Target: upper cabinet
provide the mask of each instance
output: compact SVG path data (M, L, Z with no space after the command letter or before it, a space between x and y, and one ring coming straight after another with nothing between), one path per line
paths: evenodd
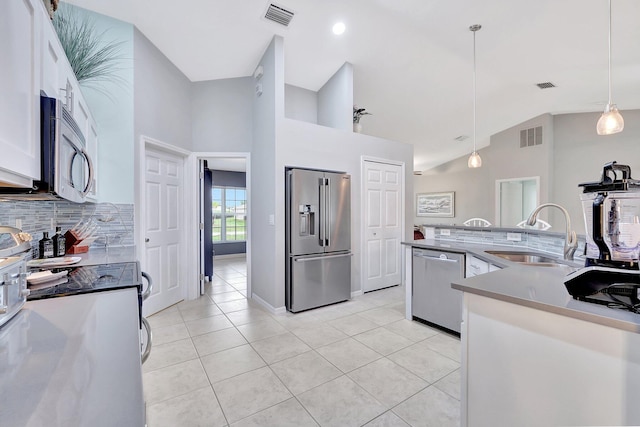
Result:
M40 104L41 33L46 14L42 0L12 0L3 3L3 11L0 15L0 56L3 60L3 64L0 68L0 139L0 181L12 186L29 187L34 179L40 179Z
M3 3L3 12L0 16L0 55L4 61L0 71L0 153L0 186L32 187L33 181L41 179L40 150L40 96L42 90L47 96L62 100L77 123L86 140L86 149L92 158L95 168L97 161L97 137L96 126L76 78L42 1L38 0L10 0ZM95 181L89 198L97 199Z

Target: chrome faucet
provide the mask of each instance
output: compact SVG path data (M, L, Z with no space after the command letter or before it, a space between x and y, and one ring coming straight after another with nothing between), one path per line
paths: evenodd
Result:
M577 237L575 231L571 230L571 223L568 211L563 207L557 204L551 203L544 203L535 208L527 220L527 225L532 226L536 223L538 214L544 207L554 207L562 211L565 217L566 231L564 249L564 260L574 260L574 254L578 246Z

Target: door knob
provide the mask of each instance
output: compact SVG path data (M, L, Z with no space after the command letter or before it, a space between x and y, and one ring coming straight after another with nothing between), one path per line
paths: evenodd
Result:
M147 243L151 240L149 238L145 238L145 243Z

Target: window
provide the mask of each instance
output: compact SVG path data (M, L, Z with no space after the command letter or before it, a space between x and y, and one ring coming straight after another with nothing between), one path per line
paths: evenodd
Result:
M216 187L214 186L212 190L212 209L213 221L212 234L213 242L242 241L246 241L246 189L242 188L224 187Z

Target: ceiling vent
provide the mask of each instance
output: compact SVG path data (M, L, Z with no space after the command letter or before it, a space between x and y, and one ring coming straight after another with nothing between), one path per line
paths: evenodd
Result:
M534 128L524 129L520 131L520 148L524 148L533 146L538 145L542 145L543 140L542 139L542 134L543 130L542 125Z
M541 89L545 89L557 87L551 82L544 82L542 83L537 83L536 86L537 86Z
M420 176L422 175L422 171L413 171L413 175L416 176Z
M468 139L470 137L466 135L461 135L453 139L459 142L462 142Z
M284 26L289 26L290 23L295 13L271 2L269 5L264 17L267 19L277 23Z

